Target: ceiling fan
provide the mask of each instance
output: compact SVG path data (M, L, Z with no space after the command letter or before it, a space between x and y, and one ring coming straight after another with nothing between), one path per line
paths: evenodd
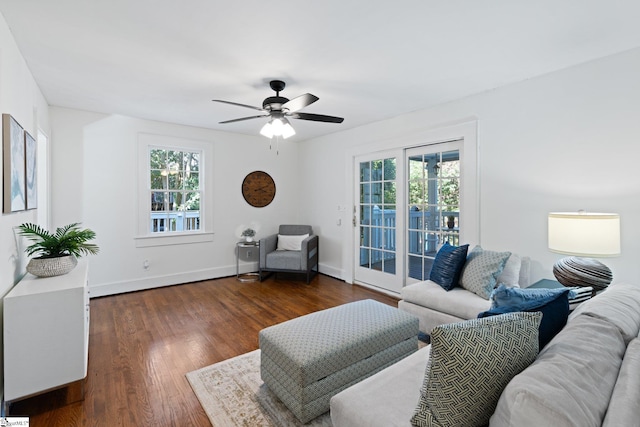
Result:
M285 139L295 134L295 132L288 119L289 118L330 123L342 123L344 118L332 116L298 112L302 109L319 100L319 98L311 94L307 93L290 100L280 96L280 92L285 88L285 82L280 80L272 80L270 83L270 88L276 92L276 96L269 97L263 100L262 108L249 105L228 101L214 99L214 101L261 111L265 114L263 114L218 122L221 124L231 123L241 121L265 117L271 118L266 125L261 129L260 133L269 138L273 138L273 136L281 136Z

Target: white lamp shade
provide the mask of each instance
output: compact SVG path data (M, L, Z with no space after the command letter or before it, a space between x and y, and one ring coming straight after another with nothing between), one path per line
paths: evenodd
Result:
M548 214L548 247L553 252L570 255L593 257L608 257L620 255L620 218L618 214L606 213L556 212Z

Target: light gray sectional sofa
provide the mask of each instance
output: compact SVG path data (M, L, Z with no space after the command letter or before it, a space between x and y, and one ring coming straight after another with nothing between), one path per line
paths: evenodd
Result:
M429 334L434 327L442 324L458 322L476 318L478 313L488 310L491 306L491 302L459 286L448 291L430 280L407 285L401 291L401 299L398 303L398 308L419 318L420 331ZM530 285L530 259L516 254L511 254L502 272L495 282L510 285L518 284L520 288L524 288Z
M570 316L566 325L539 354L530 366L511 379L502 393L490 421L490 426L502 427L511 426L525 427L552 426L560 427L587 426L625 426L640 425L640 285L616 284L578 307ZM331 400L331 418L335 427L368 426L408 426L419 402L431 346L427 346L382 371L334 396Z

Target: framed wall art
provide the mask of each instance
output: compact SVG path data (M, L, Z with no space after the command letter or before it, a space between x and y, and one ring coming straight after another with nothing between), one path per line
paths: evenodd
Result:
M24 140L26 161L25 165L26 169L25 171L26 175L26 209L33 209L37 208L37 142L25 129L24 134Z
M25 143L23 135L23 129L17 121L9 114L2 114L3 140L3 212L8 213L25 210L26 206L26 194L25 153Z

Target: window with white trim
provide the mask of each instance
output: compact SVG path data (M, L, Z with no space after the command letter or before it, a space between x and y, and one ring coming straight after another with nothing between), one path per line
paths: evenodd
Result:
M200 206L202 199L202 189L200 175L200 151L170 149L162 147L149 147L149 172L150 176L149 201L149 234L162 233L187 232L200 230L201 226Z

